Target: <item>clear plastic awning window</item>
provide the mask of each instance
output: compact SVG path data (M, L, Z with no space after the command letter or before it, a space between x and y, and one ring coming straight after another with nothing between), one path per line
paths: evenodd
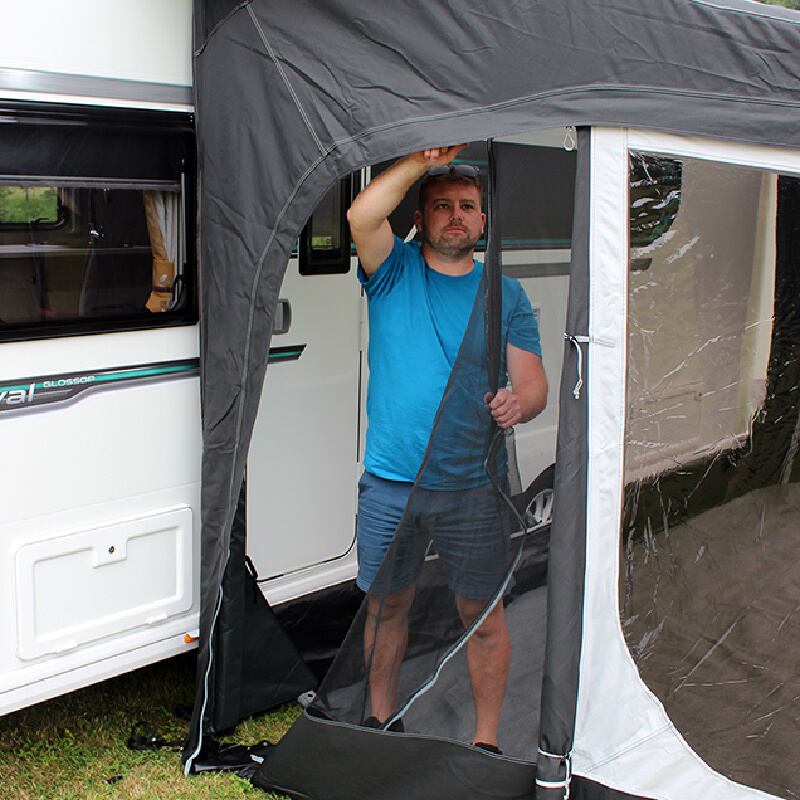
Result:
M738 782L787 798L800 796L797 754L800 750L800 675L797 655L800 642L800 566L795 558L800 520L800 178L723 163L634 153L630 155L630 257L623 528L622 533L621 612L626 641L641 675L686 741L711 767Z

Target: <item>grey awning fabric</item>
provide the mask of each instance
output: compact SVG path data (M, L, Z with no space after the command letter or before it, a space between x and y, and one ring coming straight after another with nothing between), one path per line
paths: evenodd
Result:
M317 201L337 178L363 166L426 147L558 126L622 125L782 146L800 146L800 14L741 0L713 2L702 0L544 0L530 3L490 4L477 0L422 4L408 0L349 2L195 0L196 53L195 76L199 153L203 427L201 675L209 662L208 641L219 602L230 537L260 395L277 296L291 248Z

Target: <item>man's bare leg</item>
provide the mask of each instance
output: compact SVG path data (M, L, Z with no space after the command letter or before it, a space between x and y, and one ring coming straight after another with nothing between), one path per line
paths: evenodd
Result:
M367 616L365 625L364 644L365 663L369 672L371 712L382 724L396 709L397 694L401 662L404 656L408 639L408 614L414 598L415 589L413 585L384 596L368 595Z
M483 743L497 745L499 719L504 698L511 655L511 642L504 615L503 603L501 599L479 628L473 633L467 646L467 660L476 715L476 725L473 743ZM456 602L463 625L468 626L485 608L486 602L456 596Z

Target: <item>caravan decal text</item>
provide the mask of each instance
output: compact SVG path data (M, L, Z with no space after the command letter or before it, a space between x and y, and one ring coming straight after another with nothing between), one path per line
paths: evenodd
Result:
M19 412L70 401L86 392L141 380L156 381L172 378L196 376L199 372L199 362L197 358L177 361L161 362L131 367L119 367L91 372L58 374L17 379L11 384L0 384L0 414L15 411Z
M158 382L168 379L198 376L199 372L199 358L153 363L136 366L120 367L90 372L62 374L21 378L9 383L0 383L0 415L9 412L21 412L72 401L87 392L99 389L113 388L136 381ZM268 363L278 363L298 360L306 346L302 345L269 348Z

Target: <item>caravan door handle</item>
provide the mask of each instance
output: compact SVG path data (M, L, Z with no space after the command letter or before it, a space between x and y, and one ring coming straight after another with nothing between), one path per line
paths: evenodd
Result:
M285 334L290 330L292 319L292 310L290 301L285 298L279 298L277 304L273 329L273 335L278 335Z

